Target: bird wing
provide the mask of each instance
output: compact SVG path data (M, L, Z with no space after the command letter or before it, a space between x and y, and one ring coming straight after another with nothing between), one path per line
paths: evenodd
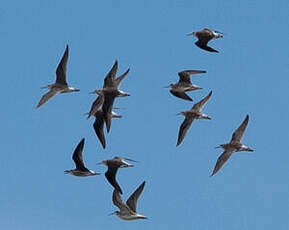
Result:
M185 100L192 101L192 100L184 91L180 91L171 89L170 91L171 93L172 94L177 97L181 98Z
M122 75L117 78L116 77L115 84L118 88L120 84L120 83L129 72L131 70L128 68Z
M108 132L110 131L112 115L111 113L112 113L113 104L114 102L115 96L110 94L105 94L104 97L104 102L102 107L103 113L104 111L104 115L107 131Z
M52 97L57 94L61 92L55 89L51 89L51 90L42 96L37 106L38 109L41 105L42 105Z
M116 76L116 73L118 68L118 64L117 59L109 72L104 79L104 83L103 88L109 87L113 87Z
M246 115L245 119L244 120L240 126L236 129L232 136L231 142L240 142L246 128L248 124L249 119L249 115Z
M65 51L61 60L56 70L56 83L62 84L63 85L67 85L66 78L67 61L68 61L69 48L67 44Z
M210 39L209 40L201 41L203 40L198 40L195 44L200 48L206 50L210 52L218 52L216 53L220 52L218 51L207 45L207 44Z
M201 111L202 109L202 108L207 101L211 96L212 95L212 91L210 91L210 93L205 97L201 100L195 104L194 105L192 108L192 110L196 110Z
M190 75L195 74L202 73L206 73L206 71L200 70L185 70L183 71L182 71L178 73L179 77L179 82L190 83L191 83Z
M177 143L177 147L182 142L186 134L194 119L193 117L186 117L182 124L181 125L179 131Z
M89 118L97 112L99 108L103 103L104 101L104 97L103 95L99 95L96 99L91 106L91 108L88 114L87 119Z
M219 157L217 161L214 169L211 175L212 177L215 173L219 172L218 171L223 165L230 157L234 152L234 149L232 148L225 150Z
M114 205L118 207L118 208L124 212L129 213L130 211L129 207L123 202L120 196L119 191L115 189L113 192L112 200Z
M103 112L99 113L95 113L95 121L93 125L95 132L104 149L105 149L106 145L105 137L104 134L103 130L104 124L104 116Z
M84 171L85 171L89 170L85 167L83 160L82 154L84 146L85 139L83 137L75 149L72 157L73 161L75 162L76 168L77 169Z
M118 168L117 166L112 165L108 165L108 169L105 174L105 176L110 184L117 190L118 190L121 195L122 193L122 191L117 181L116 180L116 175Z
M145 181L142 182L142 183L134 192L129 198L126 203L131 210L135 212L136 212L137 206L137 202L139 197L142 192L145 185Z

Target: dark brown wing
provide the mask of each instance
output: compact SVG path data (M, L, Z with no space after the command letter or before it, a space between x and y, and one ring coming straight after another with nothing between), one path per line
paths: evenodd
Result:
M179 82L190 83L191 85L191 82L190 75L195 74L202 73L206 73L206 71L200 70L186 70L182 71L178 73L179 77Z
M183 141L183 140L186 134L194 119L193 117L186 117L182 124L181 125L179 131L177 143L176 147L177 146Z
M249 119L249 115L246 115L245 119L244 120L240 126L236 129L232 136L231 142L240 142L246 128L248 124Z
M115 97L114 95L109 94L105 94L104 97L104 102L102 107L103 113L104 111L104 115L107 131L108 132L110 131L112 115L111 116L114 101Z
M218 52L216 53L220 52L216 50L209 46L207 46L207 44L210 39L208 40L206 40L202 41L204 40L199 40L196 42L194 43L200 48L206 50L210 52Z
M170 91L171 93L172 94L177 97L184 99L184 100L193 101L184 91L179 91L171 89Z
M118 169L119 168L113 165L108 165L108 169L105 174L105 176L110 184L121 194L122 194L122 191L117 181L116 180L116 174Z
M196 110L201 111L202 109L202 108L207 101L211 96L212 95L212 91L210 91L210 93L205 97L201 100L195 104L194 105L192 108L192 110Z
M99 95L93 103L87 117L87 119L94 115L98 110L103 103L104 101L104 97L103 95Z
M67 85L66 78L67 60L68 62L69 48L67 44L65 51L61 60L57 68L56 73L56 83L62 84L63 85Z
M134 192L129 198L126 203L131 210L135 212L136 212L137 206L137 202L139 197L142 192L145 185L145 181L142 182L142 183Z
M85 139L83 137L82 139L79 143L74 151L72 158L75 163L76 167L76 169L83 171L88 171L88 170L85 166L83 160L82 154L84 146Z
M60 92L61 91L59 91L55 89L51 89L51 90L42 96L37 106L37 108L38 108L46 102L52 97Z
M109 87L113 87L114 86L114 82L116 77L116 73L118 68L118 64L117 59L109 72L104 79L104 83L103 88Z
M118 88L120 84L120 83L129 72L131 70L128 68L122 75L117 78L116 77L115 84Z
M218 171L223 165L230 157L234 152L234 150L232 149L228 149L224 151L219 157L217 161L214 169L211 175L212 177L215 173L219 172Z
M104 124L104 116L103 112L97 112L99 113L95 113L95 121L93 125L95 132L104 149L105 149L106 145L105 137L104 134L103 130Z

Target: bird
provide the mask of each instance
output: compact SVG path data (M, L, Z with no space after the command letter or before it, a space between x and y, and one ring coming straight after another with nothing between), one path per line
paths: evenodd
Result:
M106 143L103 129L104 125L104 118L105 120L104 112L100 109L94 113L95 119L94 123L93 124L94 129L96 134L104 149L105 149L106 145ZM121 115L116 113L113 110L112 113L112 118L119 118L123 117Z
M212 120L210 119L212 118L207 115L202 113L202 108L207 101L211 96L212 95L212 91L210 91L208 95L201 100L192 106L191 110L183 111L177 114L178 115L183 115L185 116L185 120L182 123L179 130L178 138L176 146L180 145L184 138L186 134L194 119L207 119Z
M56 82L52 84L50 84L41 88L47 88L51 90L45 94L44 94L37 105L37 109L38 108L46 102L52 97L60 93L75 92L80 90L75 88L68 85L66 79L66 73L68 57L69 53L69 48L67 44L66 47L66 48L62 58L56 70Z
M84 146L85 139L83 137L75 149L73 154L72 158L75 163L76 168L71 170L65 170L64 172L67 174L71 174L75 176L85 177L88 176L99 175L100 173L87 169L84 164L82 154Z
M210 52L220 52L207 45L210 40L214 38L219 38L223 37L223 36L222 32L221 32L214 30L206 28L203 29L203 30L192 32L186 35L192 35L197 37L198 39L198 41L194 43L200 48L206 50Z
M115 215L124 220L146 219L147 219L147 217L137 213L136 208L137 210L137 203L138 199L142 192L145 185L145 181L142 182L142 183L134 192L129 198L126 203L123 202L120 196L119 191L115 189L113 193L112 200L114 205L118 207L120 210L121 211L116 211L111 214L111 215Z
M233 153L241 151L248 151L252 152L255 151L251 148L241 143L241 140L246 128L248 124L249 119L249 115L247 114L245 118L239 127L235 130L229 143L222 144L216 147L217 148L223 148L224 150L224 152L218 158L213 171L211 175L212 176L217 173L226 161L230 158Z
M178 73L179 77L179 81L175 83L172 83L168 86L172 89L170 91L174 96L187 100L192 101L192 100L185 92L199 89L203 89L201 87L196 85L192 84L190 77L190 75L195 74L202 73L206 73L206 71L202 70L185 70Z
M109 72L104 79L103 89L97 89L92 92L98 94L98 98L93 102L98 106L92 105L91 111L96 110L92 107L100 107L101 101L102 103L102 109L104 113L105 117L104 116L107 130L108 133L110 131L112 114L112 110L114 101L116 97L121 97L130 96L130 94L126 92L119 90L119 87L121 82L129 72L130 68L127 69L123 74L116 78L116 74L118 67L118 62L117 59Z
M97 164L103 164L107 166L108 168L105 174L105 176L110 184L118 191L122 194L122 191L117 181L116 180L116 175L118 168L133 167L133 165L125 161L126 160L134 162L136 162L137 161L128 158L120 157L117 156L111 159L104 160Z

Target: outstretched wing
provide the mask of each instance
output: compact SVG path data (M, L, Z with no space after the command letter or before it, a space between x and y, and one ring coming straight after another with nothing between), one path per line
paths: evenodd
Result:
M206 73L206 71L200 70L185 70L183 71L182 71L178 73L179 77L179 82L190 83L191 83L190 75L195 74L202 73Z
M122 200L120 196L119 191L115 189L113 192L112 200L114 205L118 207L121 211L126 213L130 213L130 209L129 208Z
M219 172L218 171L223 165L230 157L234 152L234 150L232 149L228 149L224 151L219 157L217 161L214 169L211 175L212 177L215 173Z
M109 72L104 79L104 83L103 88L109 87L113 87L116 76L116 73L118 68L118 64L117 60L116 60L113 66Z
M84 146L85 139L83 137L82 139L77 146L74 151L72 158L75 163L76 167L76 169L83 171L88 171L88 170L85 166L83 160L82 154Z
M193 117L186 117L182 124L181 125L179 131L177 145L175 146L178 146L183 140L186 134L194 119Z
M209 40L205 39L207 40L198 40L195 44L200 48L206 50L210 52L218 52L216 53L220 52L218 51L207 45L207 44L210 39Z
M95 113L95 121L93 125L95 132L104 149L105 149L106 145L105 137L104 134L103 130L104 124L104 116L103 112L99 113Z
M240 142L246 128L248 124L249 119L249 115L246 115L245 119L244 120L240 126L236 129L232 136L231 142Z
M137 206L137 202L139 197L142 192L145 185L145 181L142 182L142 183L134 192L129 198L126 203L131 210L135 212L136 212Z
M115 79L115 84L118 88L120 84L120 83L129 72L130 70L130 68L128 68L122 75Z
M56 70L56 83L62 84L63 85L67 85L66 78L67 61L68 61L69 48L67 44L65 51L61 60Z
M116 180L116 175L118 168L118 167L111 165L110 166L109 164L108 169L105 174L105 176L110 184L118 191L119 191L120 194L122 194L122 191L117 181Z
M52 97L57 94L59 93L59 91L55 89L51 89L50 91L43 95L38 104L37 107L38 108L42 105Z
M171 89L170 91L171 93L172 94L177 97L181 98L185 100L192 101L192 99L183 91L179 91Z
M202 108L207 101L211 96L212 95L212 91L210 91L210 93L205 97L201 100L195 104L194 105L192 108L194 110L196 110L201 111L202 109Z

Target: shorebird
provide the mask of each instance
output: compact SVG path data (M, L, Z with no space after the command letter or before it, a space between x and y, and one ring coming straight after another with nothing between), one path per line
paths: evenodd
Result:
M171 88L170 92L175 96L186 100L192 101L192 99L184 92L191 91L199 89L203 89L201 87L196 85L192 84L190 77L190 75L195 74L202 73L206 73L206 71L202 70L186 70L178 73L179 77L179 81L175 83L170 84L169 88L170 87Z
M111 214L112 215L113 214L124 220L146 219L147 219L147 217L137 213L136 209L137 207L137 202L139 197L143 190L145 184L145 180L134 192L129 198L126 203L123 202L121 198L118 190L114 190L112 198L113 202L113 204L119 208L120 210L121 211L116 211Z
M133 160L132 159L120 157L117 156L111 159L105 160L97 164L103 164L107 166L108 168L105 174L105 176L110 184L118 191L122 194L122 191L119 185L116 180L116 175L118 168L133 167L133 165L125 161L126 160L134 162L137 162Z
M181 125L179 131L178 138L176 146L178 146L183 140L186 134L194 119L212 119L207 115L202 113L202 108L207 101L211 96L212 95L212 91L210 91L210 93L205 97L201 100L192 106L191 110L183 111L177 114L178 115L184 115L185 117L185 119Z
M121 97L130 96L130 94L126 92L119 90L119 87L121 82L128 73L130 71L129 67L123 74L116 78L116 74L118 66L118 64L117 59L109 72L104 79L103 89L97 89L91 93L95 93L99 95L95 102L94 103L98 106L92 105L91 111L95 111L95 107L100 107L101 101L103 103L102 108L103 111L105 115L105 120L107 131L108 132L110 131L111 123L111 118L112 118L111 114L113 106L114 101L116 97Z
M70 86L68 86L66 79L66 71L67 63L68 59L69 49L68 45L67 45L63 56L57 68L56 73L56 82L52 84L50 84L41 88L46 88L50 89L50 91L43 95L38 104L37 107L38 108L42 105L52 97L60 93L65 93L69 92L80 91L80 90Z
M254 151L254 150L247 146L242 144L241 141L241 139L248 124L249 119L249 115L246 115L246 117L242 123L235 131L232 136L231 141L228 143L222 144L216 147L217 148L222 148L225 150L224 151L219 157L217 161L214 169L211 175L212 177L215 173L219 172L218 171L223 165L231 156L233 153L241 151Z
M210 40L214 38L219 38L223 37L222 33L218 31L206 28L202 29L204 30L197 31L187 34L188 35L192 35L197 37L198 39L198 41L194 43L200 48L206 50L210 52L220 52L207 45Z
M96 134L104 149L105 149L106 145L105 137L104 134L103 130L104 124L105 116L104 112L100 109L94 113L95 119L93 126ZM112 113L112 118L119 118L123 117L121 115L116 113L113 110Z
M95 172L86 168L83 161L82 154L85 140L83 137L81 140L74 151L72 158L75 163L76 168L71 170L65 170L64 172L68 174L71 174L75 176L85 177L88 176L98 175L101 173Z

